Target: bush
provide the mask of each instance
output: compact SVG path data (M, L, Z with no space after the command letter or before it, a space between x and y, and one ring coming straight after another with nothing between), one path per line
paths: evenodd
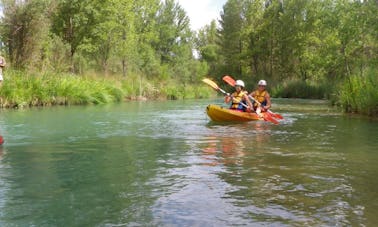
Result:
M370 115L378 115L378 82L377 71L371 70L366 76L361 76L353 75L348 78L340 85L339 94L338 104L344 108L346 112L352 112L365 114Z
M313 83L306 81L296 79L294 80L289 80L282 83L273 88L271 92L272 97L285 98L301 98L320 99L324 99L329 97L330 95L330 85L321 84Z
M127 78L114 76L115 77L85 76L81 76L69 74L43 73L36 74L13 70L7 70L4 83L0 89L0 106L9 108L16 107L38 106L61 105L94 104L98 104L120 102L126 99L138 100L153 99L172 99L203 98L210 97L212 90L205 85L190 85L184 86L173 80L162 83L159 81L155 82L151 82L139 75L129 75Z

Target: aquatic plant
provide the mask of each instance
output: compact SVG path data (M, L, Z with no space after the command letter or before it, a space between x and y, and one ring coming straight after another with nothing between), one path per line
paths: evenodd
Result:
M341 105L345 110L347 112L352 112L365 114L370 115L378 115L378 84L377 71L371 69L365 76L353 75L345 79L343 83L341 83L339 90L338 96L338 100L337 104Z

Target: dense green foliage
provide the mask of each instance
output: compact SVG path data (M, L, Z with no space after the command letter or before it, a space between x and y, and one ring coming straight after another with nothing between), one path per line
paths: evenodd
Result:
M1 21L1 39L4 45L2 48L12 68L18 71L6 71L5 82L0 92L3 106L16 106L89 103L106 103L128 98L142 97L151 99L162 98L174 99L208 97L212 92L204 87L199 80L207 73L207 64L197 61L193 56L193 34L189 26L189 19L183 9L173 0L147 0L143 1L127 0L118 1L78 0L38 0L22 1L2 0L2 5L4 16ZM104 75L95 77L85 77L85 75ZM75 75L68 77L68 73Z
M288 79L297 79L314 81L342 79L353 74L363 74L369 68L376 67L378 60L378 3L374 1L324 0L287 0L283 1L273 0L228 0L223 9L221 16L219 31L212 25L207 26L199 32L197 44L199 47L201 59L205 61L214 60L214 55L218 55L214 71L215 75L227 73L253 83L262 78L272 81L274 85ZM214 39L214 33L219 34Z
M128 0L110 1L88 0L40 0L20 1L2 0L4 16L1 21L1 39L4 44L4 49L14 68L38 71L70 72L83 74L89 71L102 72L106 75L114 74L126 76L130 74L137 73L152 79L160 79L164 80L173 79L183 84L196 82L206 74L207 66L195 60L192 53L193 45L193 34L189 26L189 19L183 9L173 0L148 0L142 1Z
M7 107L45 106L56 105L96 104L118 102L125 100L123 99L134 100L155 99L172 99L195 98L210 98L211 92L205 85L199 86L195 86L191 85L178 87L174 84L167 84L161 87L156 87L145 79L135 75L131 75L127 78L108 78L88 76L79 76L71 74L53 74L49 73L41 74L26 74L20 71L14 71L12 70L7 72L7 82L0 88L0 107Z
M271 95L274 97L285 98L302 98L321 99L328 98L332 95L333 89L331 84L316 83L308 81L297 79L291 79L293 80L288 80L275 86L271 91Z
M141 78L151 84L145 94L155 93L155 88L165 92L170 98L186 98L190 87L195 88L203 76L212 75L219 83L222 75L229 74L236 78L245 80L248 90L252 89L258 80L263 78L267 80L274 96L283 97L327 98L338 97L337 103L346 106L355 106L349 99L357 94L345 88L355 85L353 89L362 89L354 81L364 81L368 78L375 77L378 71L378 2L373 0L228 0L221 11L219 23L215 21L196 32L190 29L188 16L181 6L174 0L115 0L111 1L89 0L31 0L27 1L1 0L4 17L0 20L1 49L13 68L30 72L40 72L38 78L48 80L45 76L58 73L64 77L68 72L78 75L97 74L113 82ZM377 105L377 89L369 93L371 100L367 106ZM346 108L353 111L366 112L364 106Z
M343 106L347 112L354 112L361 113L369 115L378 115L378 94L377 90L378 84L378 79L377 72L371 71L367 75L363 77L356 75L347 78L340 86L338 95L339 99L339 104Z
M278 0L228 0L224 6L221 14L220 27L216 28L213 24L205 27L199 31L196 42L200 53L201 60L209 63L212 74L217 75L214 79L221 79L218 75L229 74L246 81L248 88L252 89L258 80L263 78L267 80L274 95L280 97L327 98L340 93L345 97L350 96L356 96L355 92L346 89L347 86L355 85L353 89L363 89L351 81L366 81L368 71L372 72L369 77L377 77L378 67L378 2L373 0ZM370 106L378 107L377 89L368 92ZM372 107L358 107L348 101L350 97L337 102L355 107L347 109L362 112ZM344 83L344 86L337 84Z

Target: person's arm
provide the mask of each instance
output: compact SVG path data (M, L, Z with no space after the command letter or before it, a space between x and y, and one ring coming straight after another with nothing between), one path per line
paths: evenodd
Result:
M1 58L0 61L0 67L5 67L6 64L5 59L4 57L0 57Z
M266 106L264 108L265 110L269 110L271 107L271 99L269 93L266 93L265 97L267 105L266 103Z
M246 95L245 93L244 98L246 100L248 107L247 109L250 110L254 109L253 108L252 102L250 100L247 93Z
M226 103L230 103L228 102L232 101L232 95L227 95L226 97L225 95L224 102ZM228 92L227 94L229 94Z
M253 98L251 98L254 104L255 100L254 99L255 95L255 91L252 92L248 95ZM250 98L249 97L249 99L250 99Z

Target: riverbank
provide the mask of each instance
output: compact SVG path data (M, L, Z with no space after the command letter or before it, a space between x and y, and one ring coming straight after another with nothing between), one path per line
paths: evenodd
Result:
M120 102L130 100L148 100L171 99L207 98L214 94L206 85L201 84L183 85L176 81L163 82L155 81L148 81L143 77L136 75L131 75L127 77L111 76L106 77L91 75L82 76L70 74L42 73L27 73L20 71L12 70L8 70L0 90L0 107L5 108L20 108L36 106L69 105L98 104Z
M363 76L359 75L352 75L342 80L337 81L313 82L298 80L289 80L272 88L271 93L272 97L279 98L293 98L316 99L323 99L330 100L331 104L343 108L345 113L354 113L377 117L378 115L378 79L376 71L371 70Z
M179 82L174 80L164 81L152 81L136 74L125 77L117 76L109 76L87 75L83 76L71 74L45 73L27 73L15 70L7 70L3 84L0 90L0 108L22 108L36 106L69 105L98 104L110 103L134 100L136 101L155 100L168 100L183 99L208 98L217 94L206 85L199 82L195 84L184 85ZM285 98L301 98L324 99L330 100L333 105L341 106L346 113L357 113L372 116L378 116L378 81L373 70L364 77L358 76L351 76L341 82L335 83L312 83L296 80L288 81L272 88L271 93L272 97Z
M345 79L339 86L339 91L336 103L344 108L345 112L352 113L356 113L378 117L378 79L377 74L372 71L364 77L354 75Z

